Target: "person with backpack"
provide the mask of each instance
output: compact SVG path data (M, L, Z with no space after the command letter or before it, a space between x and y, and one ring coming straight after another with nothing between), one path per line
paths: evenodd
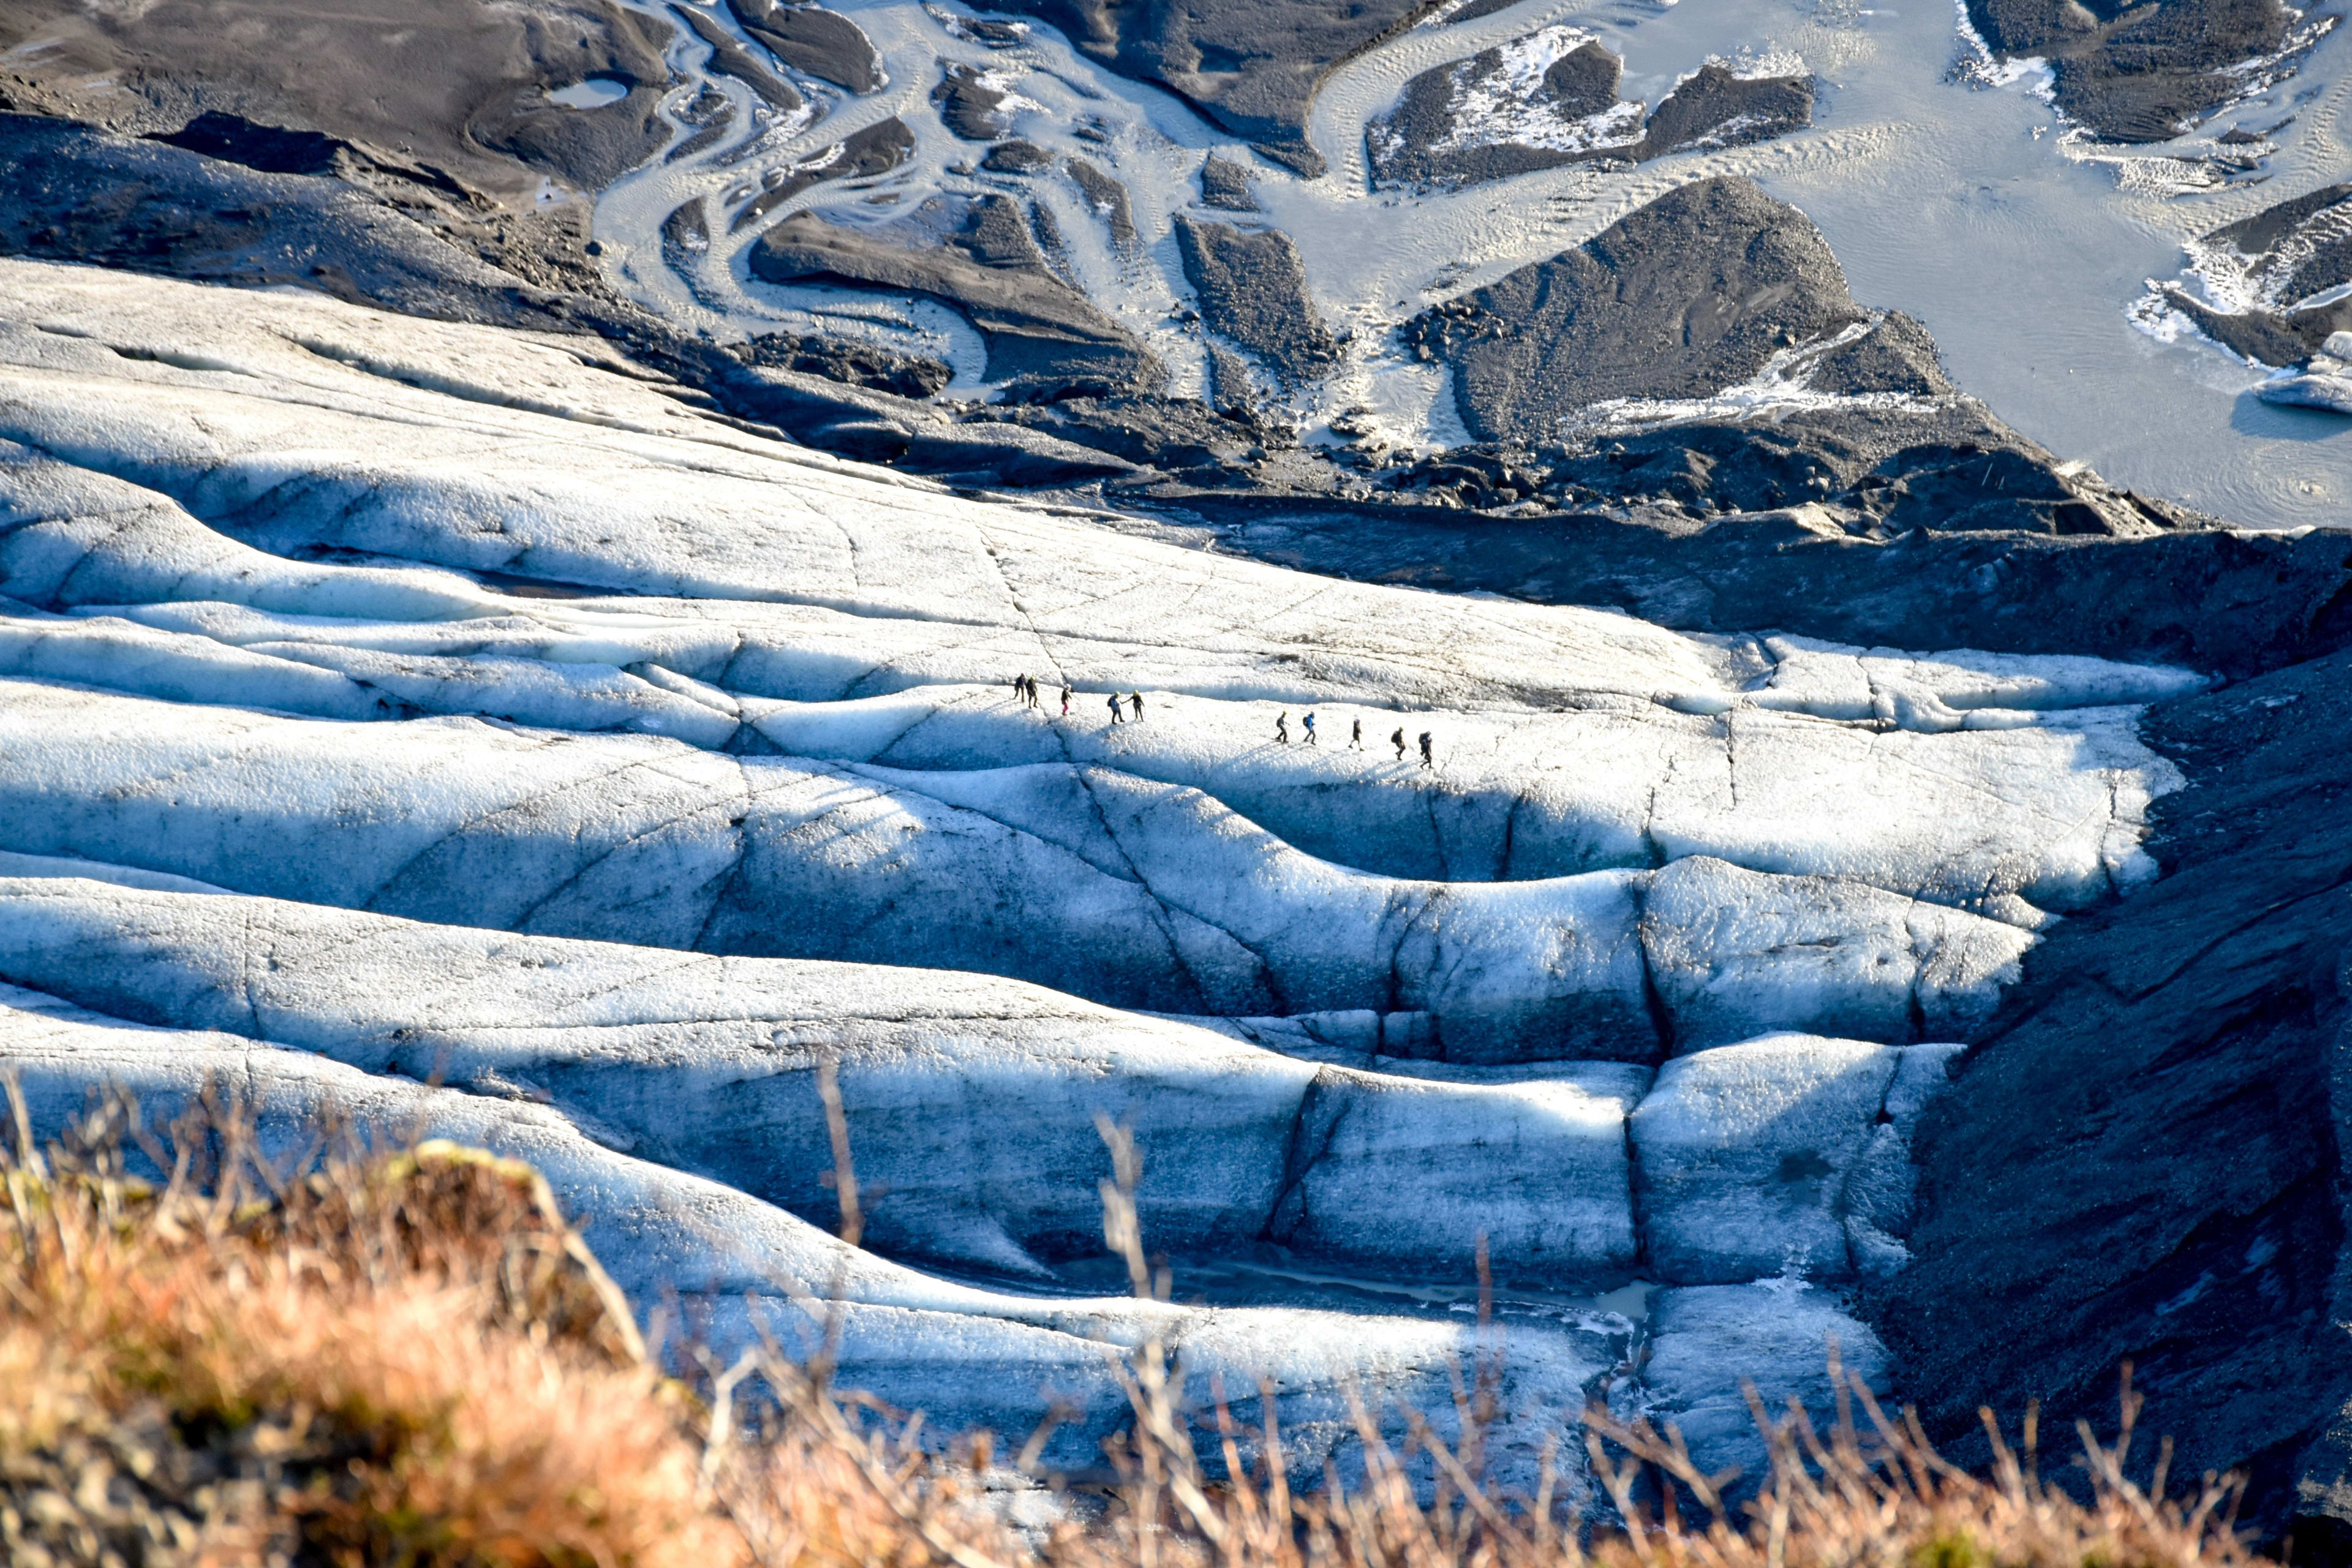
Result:
M1276 726L1276 734L1278 743L1287 745L1290 741L1286 710L1278 715Z
M1423 731L1419 734L1419 746L1421 757L1421 767L1429 768L1433 767L1433 739L1431 732Z

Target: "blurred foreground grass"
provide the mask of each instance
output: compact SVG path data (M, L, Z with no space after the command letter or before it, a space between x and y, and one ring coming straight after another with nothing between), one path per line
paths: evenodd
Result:
M1423 1429L1392 1447L1365 1413L1366 1463L1302 1496L1277 1472L1250 1470L1226 1413L1188 1411L1162 1346L1116 1353L1136 1415L1107 1459L1119 1484L1075 1500L1052 1528L1012 1531L991 1506L1006 1471L985 1434L940 1443L768 1344L725 1366L690 1349L663 1358L692 1370L675 1378L649 1357L628 1305L530 1168L446 1143L374 1145L352 1130L321 1129L318 1147L289 1163L264 1159L238 1107L215 1095L164 1130L142 1127L137 1105L102 1097L65 1137L37 1149L11 1084L0 1167L0 1555L10 1566L216 1564L522 1568L2149 1568L2252 1562L2227 1525L2233 1489L2211 1479L2179 1500L2126 1479L2128 1436L2110 1449L2082 1432L2083 1502L2001 1447L1991 1476L1962 1474L1861 1389L1825 1431L1799 1413L1758 1413L1773 1451L1772 1473L1736 1509L1685 1458L1678 1436L1591 1418L1576 1442L1608 1506L1580 1521L1552 1493L1506 1499L1481 1484L1475 1417L1488 1384L1465 1382L1464 1438L1450 1447ZM1135 1151L1109 1129L1120 1179L1104 1184L1108 1237L1144 1291L1152 1288L1130 1205Z

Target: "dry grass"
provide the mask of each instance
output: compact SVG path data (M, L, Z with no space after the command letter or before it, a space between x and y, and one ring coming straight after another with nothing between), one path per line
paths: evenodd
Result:
M1605 1529L1568 1517L1550 1494L1505 1500L1482 1484L1475 1419L1493 1383L1473 1376L1453 1447L1416 1422L1394 1447L1364 1410L1365 1466L1300 1496L1278 1470L1250 1469L1226 1412L1208 1412L1210 1467L1200 1457L1178 1367L1156 1343L1119 1359L1136 1418L1107 1457L1122 1479L1093 1517L1024 1541L982 1507L985 1435L940 1446L908 1421L833 1391L822 1364L797 1363L771 1342L723 1368L706 1361L697 1395L649 1365L625 1303L529 1169L440 1144L376 1153L347 1136L287 1168L260 1160L235 1108L215 1101L153 1136L124 1104L103 1106L62 1142L36 1152L18 1108L0 1148L0 1559L10 1564L337 1564L732 1568L2227 1568L2253 1560L2227 1527L2232 1489L2210 1477L2182 1500L2126 1479L2129 1435L2110 1448L2081 1432L2088 1504L2038 1478L2032 1453L2003 1448L1990 1478L1962 1474L1856 1384L1824 1430L1800 1411L1756 1414L1770 1439L1772 1474L1740 1510L1689 1462L1675 1434L1591 1420L1575 1440L1612 1505ZM1156 1289L1133 1219L1134 1149L1109 1129L1119 1179L1104 1184L1108 1237L1143 1292ZM172 1176L152 1187L124 1174L126 1147ZM835 1148L845 1222L857 1214L846 1146Z
M596 1563L710 1568L748 1561L740 1536L699 1497L690 1404L648 1366L618 1295L529 1168L433 1143L375 1159L356 1144L295 1174L258 1160L237 1116L216 1104L161 1140L144 1136L121 1104L103 1109L61 1147L34 1152L12 1094L14 1134L0 1176L0 1552L11 1564L141 1563L475 1563L511 1568ZM135 1138L173 1178L155 1189L124 1177L121 1152Z

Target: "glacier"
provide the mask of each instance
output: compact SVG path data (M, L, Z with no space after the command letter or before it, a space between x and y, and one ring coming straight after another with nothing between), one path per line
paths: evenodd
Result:
M1078 1466L1119 1417L1107 1356L1152 1332L1180 1345L1200 1391L1272 1384L1303 1475L1352 1441L1350 1384L1444 1413L1450 1369L1508 1336L1505 1468L1531 1468L1587 1399L1681 1422L1707 1462L1753 1462L1741 1378L1777 1398L1821 1389L1827 1343L1882 1388L1896 1376L1853 1297L1907 1262L1913 1127L2048 930L2148 881L2147 808L2183 780L2137 732L2144 706L2210 684L2171 666L1676 632L1621 614L1324 578L1179 543L1089 509L972 495L755 434L593 341L387 316L300 292L251 293L26 260L0 260L0 1055L50 1131L110 1083L164 1113L213 1081L236 1087L289 1147L323 1114L479 1142L539 1163L638 1304L689 1298L714 1336L837 1303L846 1379L943 1425L1027 1431L1057 1390L1083 1407L1054 1452ZM1146 1244L1170 1256L1180 1305L1107 1296L1099 1238L1104 1118L1135 1133ZM835 1241L820 1068L835 1070L870 1221L858 1248ZM1473 1317L1480 1256L1496 1281L1495 1330ZM1108 722L1113 693L1141 693L1142 716Z

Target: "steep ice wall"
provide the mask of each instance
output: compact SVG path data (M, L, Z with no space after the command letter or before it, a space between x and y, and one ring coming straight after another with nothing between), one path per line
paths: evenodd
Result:
M1066 1255L1097 1217L1081 1200L1108 1167L1095 1117L1126 1120L1148 1152L1139 1210L1152 1240L1184 1254L1272 1236L1289 1255L1423 1275L1465 1274L1482 1235L1501 1277L1571 1291L1623 1279L1667 1186L1693 1210L1649 1314L1669 1321L1680 1300L1802 1307L1778 1355L1759 1360L1739 1326L1678 1345L1680 1383L1652 1388L1640 1374L1640 1325L1600 1308L1570 1314L1505 1295L1515 1398L1505 1458L1527 1469L1545 1431L1616 1373L1622 1406L1663 1409L1748 1374L1794 1390L1819 1378L1819 1335L1831 1331L1874 1374L1870 1332L1789 1275L1771 1238L1810 1237L1847 1205L1822 1184L1772 1185L1717 1216L1706 1194L1742 1181L1742 1161L1851 1160L1854 1145L1906 1136L1919 1107L1890 1097L1885 1081L1938 1054L1786 1037L1688 1058L1685 1076L1718 1083L1711 1058L1736 1055L1764 1103L1710 1107L1690 1093L1644 1095L1649 1074L1630 1067L1558 1063L1539 1078L1320 1068L1179 1024L1113 1013L1013 982L857 966L698 958L623 945L509 937L299 905L48 877L0 879L0 1061L26 1085L39 1125L54 1129L99 1081L135 1092L159 1120L211 1078L250 1098L273 1141L295 1144L328 1106L365 1124L410 1125L532 1159L594 1233L619 1281L641 1300L673 1288L717 1307L748 1289L790 1323L812 1297L846 1300L848 1373L947 1423L1032 1424L1046 1381L1080 1397L1088 1441L1116 1423L1119 1396L1093 1342L1126 1345L1154 1327L1234 1388L1274 1374L1286 1426L1306 1429L1301 1465L1328 1451L1347 1377L1426 1404L1450 1358L1475 1349L1466 1322L1448 1315L1377 1319L1368 1337L1325 1312L1197 1310L981 1289L941 1281L843 1247L816 1229L835 1205L815 1178L831 1159L814 1068L835 1063L861 1182L871 1187L868 1245L950 1265L1060 1282L1023 1244ZM1853 1079L1857 1059L1878 1064L1871 1092L1822 1106L1819 1085ZM1634 1135L1649 1189L1637 1196L1627 1159L1627 1113L1637 1102ZM1814 1272L1832 1283L1853 1271L1824 1257Z

